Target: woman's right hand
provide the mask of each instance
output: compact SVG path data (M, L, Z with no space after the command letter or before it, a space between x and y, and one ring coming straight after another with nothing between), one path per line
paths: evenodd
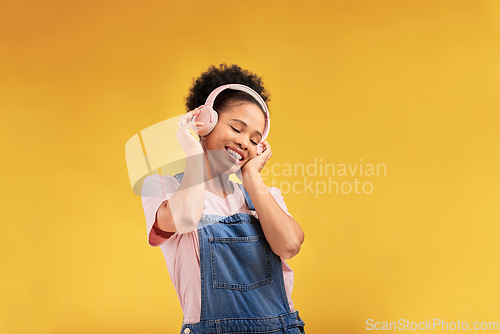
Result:
M196 132L195 126L201 125L205 124L203 122L191 121L193 117L198 115L202 106L197 108L186 113L179 118L178 130L176 136L182 148L186 154L186 156L191 156L203 153L203 149L199 141L189 132L189 128L193 128ZM181 123L185 123L184 125Z

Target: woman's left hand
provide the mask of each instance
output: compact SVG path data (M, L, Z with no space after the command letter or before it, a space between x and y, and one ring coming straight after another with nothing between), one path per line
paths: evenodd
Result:
M255 172L260 173L263 168L272 155L272 152L271 147L267 141L266 139L263 143L263 149L264 149L262 153L249 160L242 166L241 171L242 175L243 175L248 172L257 171Z

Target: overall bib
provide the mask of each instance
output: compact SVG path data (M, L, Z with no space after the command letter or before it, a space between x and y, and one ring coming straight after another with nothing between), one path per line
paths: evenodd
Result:
M196 334L249 333L273 333L296 334L304 333L305 324L299 316L298 311L291 312L287 298L284 283L281 260L270 248L258 219L248 213L237 213L230 216L203 215L198 224L201 284L201 307L200 322L182 325L181 334L191 333ZM249 210L255 210L249 195L241 184L238 184L244 195ZM183 173L174 176L181 182Z

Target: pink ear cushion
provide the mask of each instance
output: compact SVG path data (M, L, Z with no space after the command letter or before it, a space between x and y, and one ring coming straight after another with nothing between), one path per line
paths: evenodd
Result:
M195 129L198 134L202 136L208 135L213 129L217 123L218 119L218 115L216 111L209 106L205 106L200 109L200 113L196 116L194 120L197 121L203 122L204 124L200 126L196 126Z

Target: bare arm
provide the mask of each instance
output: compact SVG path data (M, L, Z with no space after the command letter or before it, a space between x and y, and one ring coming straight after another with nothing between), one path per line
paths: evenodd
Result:
M249 194L257 212L263 231L270 246L274 253L285 259L290 259L298 253L304 240L304 234L298 223L291 217L284 212L268 190L260 174L260 172L272 154L271 147L266 139L263 143L264 147L263 153L251 159L242 167L241 172L242 179L245 188Z
M180 186L174 193L169 200L162 203L158 210L155 224L162 230L168 232L174 232L187 233L195 230L203 212L205 196L204 173L203 165L204 161L204 151L199 142L189 132L189 128L195 125L201 125L201 122L190 121L193 116L199 114L199 107L180 117L180 123L185 123L178 126L177 138L186 155L186 163L183 178Z
M298 223L291 217L284 212L268 190L262 179L261 175L255 171L249 171L242 174L244 186L251 198L257 212L263 231L270 246L274 253L285 259L290 259L298 253L304 240L304 234Z
M202 215L205 197L205 190L203 174L203 154L199 154L187 158L186 165L182 181L180 186L175 193L171 196L169 200L162 203L157 212L157 225L162 231L173 232L187 233L196 229L197 224Z

